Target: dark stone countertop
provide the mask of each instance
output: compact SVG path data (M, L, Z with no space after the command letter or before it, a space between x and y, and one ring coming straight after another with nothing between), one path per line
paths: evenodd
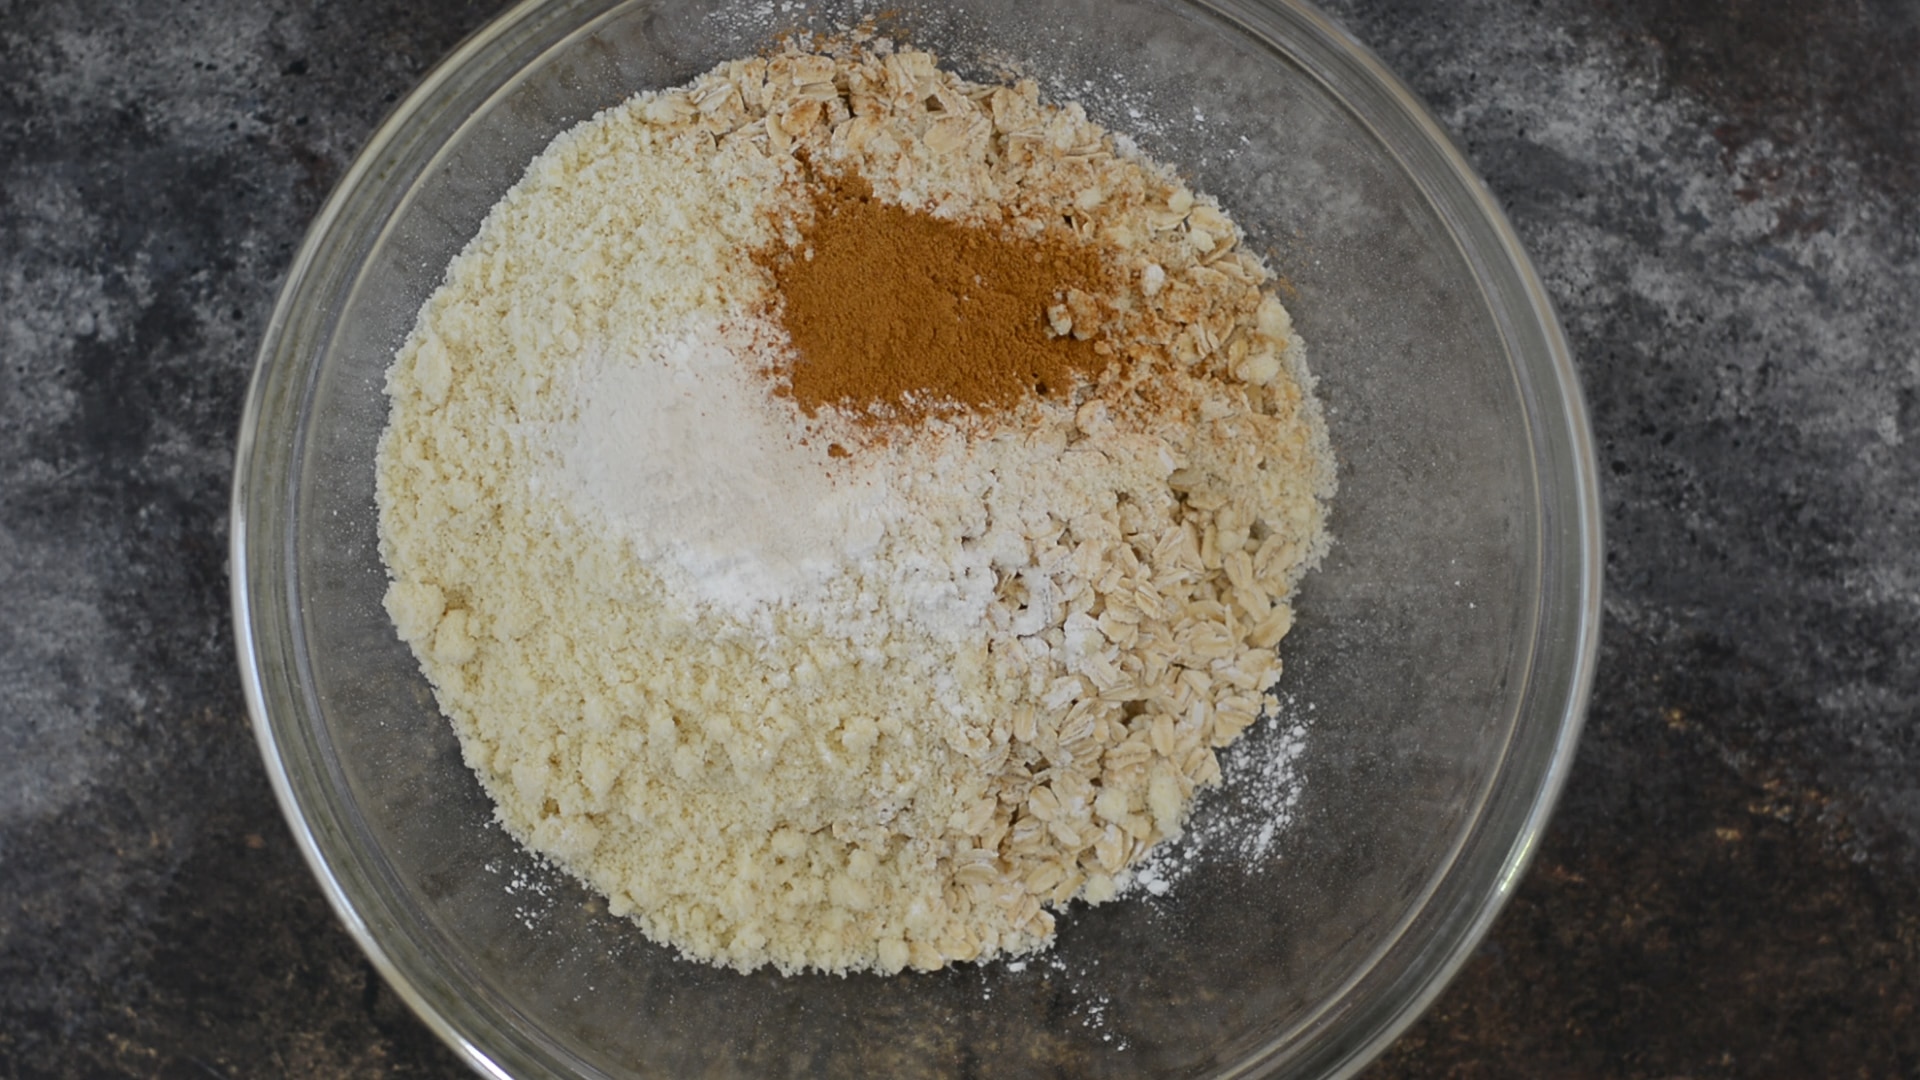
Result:
M1458 980L1368 1075L1376 1077L1920 1076L1920 120L1920 4L1877 0L1803 6L1720 0L1337 0L1330 8L1425 97L1507 206L1558 304L1586 382L1605 476L1609 587L1599 682L1578 766L1529 879ZM307 221L377 120L438 56L491 15L493 3L0 0L0 1076L456 1077L463 1069L391 995L334 920L281 821L259 762L234 673L224 574L226 490L240 399L275 290Z

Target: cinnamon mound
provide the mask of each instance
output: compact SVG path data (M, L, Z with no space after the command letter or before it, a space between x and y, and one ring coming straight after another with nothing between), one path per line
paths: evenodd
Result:
M973 225L962 225L880 201L863 177L815 176L809 183L812 205L797 244L759 252L755 261L772 275L782 304L774 314L789 334L795 353L782 376L784 390L810 417L823 407L836 407L867 422L913 420L934 412L1001 410L1033 397L1054 398L1101 374L1113 353L1087 325L1075 327L1068 303L1086 319L1097 307L1091 298L1115 293L1114 273L1096 249L1061 231L1028 238Z

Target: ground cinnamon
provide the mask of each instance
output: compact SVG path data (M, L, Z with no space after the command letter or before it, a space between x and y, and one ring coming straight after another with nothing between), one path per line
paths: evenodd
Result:
M1098 375L1110 361L1109 349L1085 326L1060 332L1066 321L1063 303L1073 289L1093 297L1112 295L1111 272L1096 250L1063 231L1032 240L988 228L958 224L880 201L863 178L816 175L810 182L813 212L794 247L762 252L758 262L772 274L781 300L777 315L796 351L784 372L784 388L810 416L823 406L837 406L870 423L890 418L910 420L931 412L1006 408L1032 396L1053 398ZM1088 309L1081 298L1082 323Z

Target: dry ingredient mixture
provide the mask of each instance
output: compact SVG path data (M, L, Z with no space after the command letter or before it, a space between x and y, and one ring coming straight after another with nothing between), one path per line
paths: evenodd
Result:
M1154 844L1180 833L1194 789L1220 781L1217 755L1269 706L1297 578L1322 554L1332 458L1288 315L1220 207L1070 106L1041 104L1035 84L976 85L939 69L931 55L856 37L727 63L680 89L641 95L561 135L495 208L428 303L388 375L392 413L377 465L382 553L393 577L386 603L512 835L586 881L659 942L736 969L918 970L1043 948L1070 900L1108 901Z

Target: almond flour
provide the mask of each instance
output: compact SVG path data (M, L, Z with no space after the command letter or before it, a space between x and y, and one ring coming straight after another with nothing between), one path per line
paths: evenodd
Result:
M389 371L390 422L379 451L381 551L393 578L386 603L510 833L607 896L611 909L689 956L738 968L922 970L1045 947L1069 902L1111 900L1154 845L1181 832L1193 792L1222 778L1216 755L1269 707L1297 579L1323 553L1332 461L1290 320L1220 207L1086 119L1078 107L1043 105L1033 84L976 86L939 69L929 54L858 40L728 63L680 89L638 96L555 139L452 264ZM856 183L886 207L1019 243L1068 242L1098 254L1102 274L1064 282L1031 317L1034 333L1098 352L1065 386L979 405L929 392L881 401L807 397L771 251L804 261L821 209L822 175Z

